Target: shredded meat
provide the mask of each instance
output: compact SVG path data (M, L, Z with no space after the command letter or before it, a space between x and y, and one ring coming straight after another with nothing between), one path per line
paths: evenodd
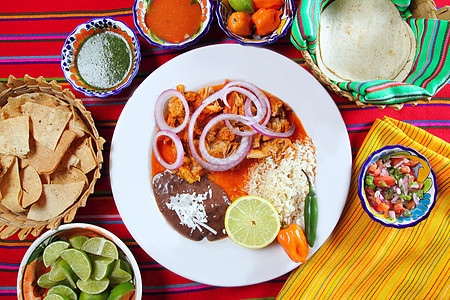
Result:
M194 143L197 149L200 136L205 125L214 117L221 113L231 113L244 115L244 104L246 100L245 96L237 92L231 92L228 96L227 101L230 107L227 107L221 100L217 100L208 105L199 116L194 128ZM232 132L223 121L214 126L206 135L206 148L210 155L219 158L223 158L228 156L235 152L239 146L241 137ZM281 159L292 145L291 140L284 138L272 138L256 133L252 138L252 144L251 149L247 155L247 158L261 159L270 156L277 160ZM175 171L177 175L191 183L200 180L201 177L207 173L192 157L188 142L187 127L178 134L182 142L185 152L183 163L181 167ZM267 93L271 106L271 117L267 125L270 130L276 132L287 132L291 125L289 121L286 117L286 111L290 109L283 101ZM214 87L207 87L203 88L197 92L187 91L186 93L184 85L178 85L177 90L184 94L189 106L191 115L201 104L204 100L215 92ZM168 108L165 114L165 120L171 126L175 127L179 125L183 122L186 113L181 101L175 97L169 100ZM251 128L238 122L230 122L234 128L241 131L252 130ZM252 112L256 114L256 108L252 105Z

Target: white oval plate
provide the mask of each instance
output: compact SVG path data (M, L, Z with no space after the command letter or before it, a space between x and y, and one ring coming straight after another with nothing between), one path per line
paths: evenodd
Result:
M316 186L319 211L316 245L310 250L310 256L323 244L337 224L346 200L350 183L352 157L349 140L345 125L334 102L317 80L300 66L286 57L267 49L233 44L224 44L199 48L180 55L169 61L150 74L136 90L125 106L117 123L112 141L110 157L110 176L113 195L120 214L128 230L140 246L154 259L166 268L185 278L206 284L220 286L240 286L254 284L273 279L286 273L298 266L290 260L278 242L259 250L251 250L236 245L228 238L214 242L206 241L196 242L183 237L168 224L158 209L151 187L151 138L156 131L153 112L155 101L162 91L184 84L187 90L195 91L207 85L223 83L225 79L236 80L246 80L275 95L290 105L299 117L306 131L317 147L318 160Z

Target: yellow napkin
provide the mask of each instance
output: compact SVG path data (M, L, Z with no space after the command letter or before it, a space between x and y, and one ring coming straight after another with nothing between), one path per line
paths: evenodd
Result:
M324 244L307 262L292 273L276 299L450 299L450 144L412 125L386 117L382 120L376 120L357 155L353 164L350 192L341 219L331 235ZM427 219L413 227L402 229L386 227L370 219L361 206L357 193L357 177L363 163L370 153L384 146L398 144L413 148L427 157L436 174L439 192L435 206Z

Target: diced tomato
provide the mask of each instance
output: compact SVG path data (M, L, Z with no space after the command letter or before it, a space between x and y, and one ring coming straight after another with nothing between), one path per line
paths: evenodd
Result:
M381 173L380 167L379 169L377 165L377 164L374 163L369 166L368 171L369 173L374 175L375 177L380 175Z
M408 174L412 171L411 170L409 166L405 166L401 167L400 171L404 174Z
M410 210L414 208L416 206L414 200L413 202L412 200L408 202L406 208Z
M368 187L366 187L365 190L369 195L373 197L375 194L375 192L371 189Z
M376 198L375 196L374 201L376 205L377 206L378 206L382 203L380 199L377 197Z
M409 162L404 164L407 166L412 167L416 166L419 162L420 161L414 160L409 160Z
M387 212L389 210L389 206L385 203L380 203L377 207L379 211L383 212Z
M387 186L391 186L395 185L395 178L389 175L382 175L384 176L379 176L374 178L374 183L375 185L380 187Z
M391 160L391 166L395 166L401 162L402 162L404 158L402 157L392 157Z
M405 210L403 206L403 203L399 202L394 205L394 209L395 213L399 215L403 214L404 210Z

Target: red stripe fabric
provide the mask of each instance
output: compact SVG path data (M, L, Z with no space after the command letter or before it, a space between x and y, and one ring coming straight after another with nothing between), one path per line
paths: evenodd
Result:
M131 85L119 94L106 99L88 98L72 89L92 114L100 133L106 140L104 153L105 163L95 193L89 198L87 207L80 209L74 221L96 224L114 233L126 243L135 256L140 266L143 280L143 299L241 299L272 298L277 295L287 278L288 274L264 283L250 286L227 288L210 286L188 280L166 269L144 252L134 240L124 225L113 200L109 179L109 154L111 140L117 120L126 102L136 88L151 72L164 63L180 54L198 47L220 43L234 43L222 32L214 19L208 34L195 45L181 50L162 50L151 46L140 37L142 60L138 74ZM95 17L108 16L118 19L134 28L131 12L132 1L91 1L85 0L64 2L53 0L47 1L4 2L0 11L0 82L5 82L10 74L22 79L26 73L33 77L42 76L48 80L55 80L65 88L72 88L65 80L59 65L59 58L65 37L79 24ZM399 111L389 108L381 109L374 107L361 108L345 99L330 93L341 113L347 127L353 154L357 152L375 119L387 116L413 124L445 140L450 143L450 84L446 84L429 103L420 103L416 106L407 105ZM0 240L0 295L5 299L16 299L16 281L19 264L26 250L35 238L30 237L20 242L16 234L6 240ZM284 37L271 46L265 46L292 59L304 67L301 55L290 42L288 37ZM444 6L448 0L435 0L438 7ZM448 287L448 282L443 282L442 287ZM354 255L358 255L357 248Z

